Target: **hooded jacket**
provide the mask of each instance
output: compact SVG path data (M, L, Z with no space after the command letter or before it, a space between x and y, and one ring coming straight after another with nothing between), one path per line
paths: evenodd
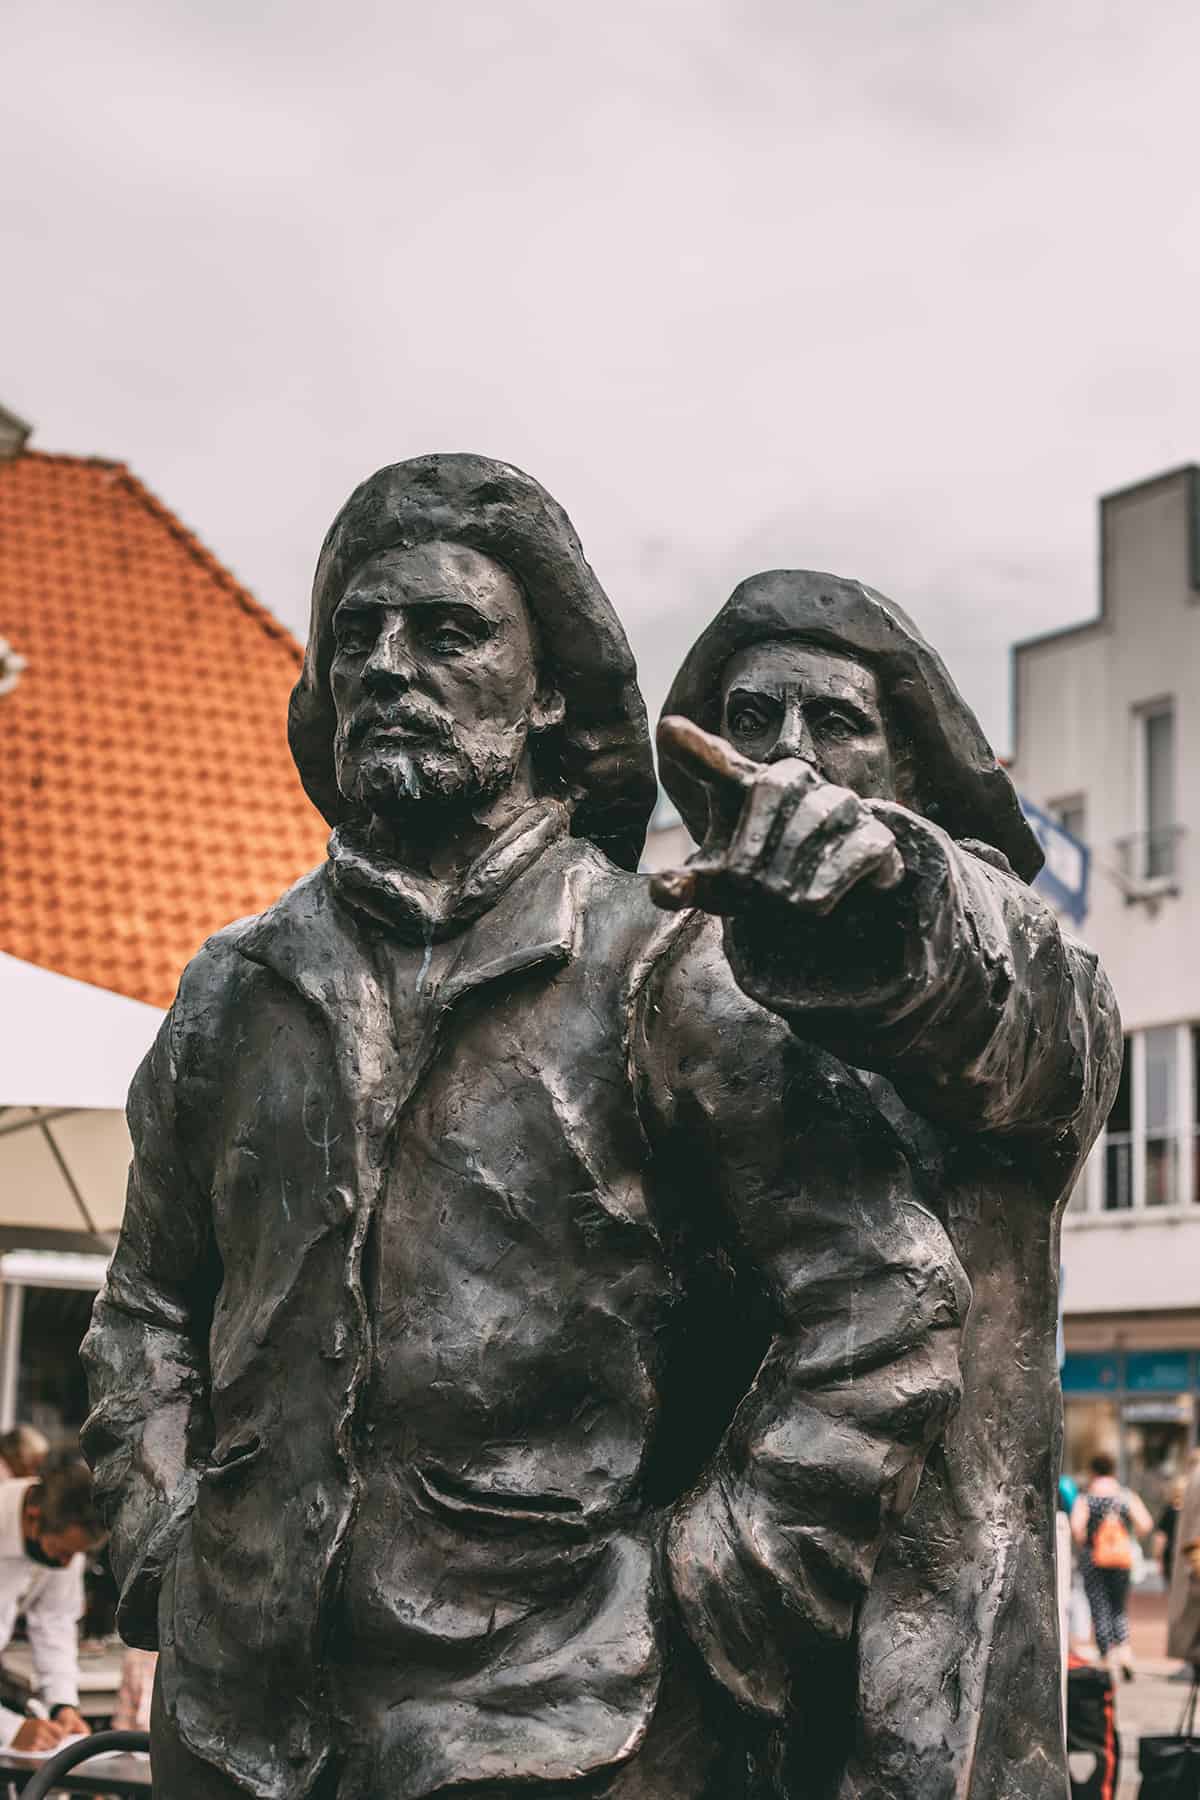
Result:
M929 1463L916 1503L887 1541L857 1623L859 1714L855 1744L838 1788L841 1800L910 1796L915 1800L1035 1800L1065 1791L1054 1597L1054 1491L1061 1454L1061 1399L1055 1351L1061 1214L1076 1174L1115 1094L1123 1041L1113 993L1094 955L1066 935L1029 887L1043 860L1008 777L938 656L897 603L858 582L820 572L776 570L744 580L686 657L663 709L719 732L723 668L738 650L773 639L817 643L874 669L891 740L904 757L920 810L870 802L896 835L908 875L893 899L860 887L823 920L766 928L750 914L726 921L723 947L741 988L785 1018L800 1039L887 1080L874 1084L884 1114L895 1117L889 1083L913 1111L905 1131L913 1163L973 1288L962 1347L963 1400ZM707 798L683 768L664 758L663 781L697 840L708 831ZM1006 1063L1002 1114L985 1096ZM1082 1112L1060 1102L1085 1091L1091 1096Z

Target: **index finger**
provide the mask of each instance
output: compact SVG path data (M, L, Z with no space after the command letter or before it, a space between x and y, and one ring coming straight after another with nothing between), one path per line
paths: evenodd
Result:
M710 787L717 786L747 790L762 773L760 765L740 753L725 740L706 731L687 718L669 714L659 722L657 738L660 754L680 764L689 775Z

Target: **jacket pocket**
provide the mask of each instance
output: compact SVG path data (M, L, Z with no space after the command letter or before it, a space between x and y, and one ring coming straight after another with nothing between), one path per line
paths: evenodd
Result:
M264 1447L263 1439L257 1432L236 1434L214 1447L211 1459L201 1475L201 1480L207 1485L222 1485L231 1484L261 1457Z

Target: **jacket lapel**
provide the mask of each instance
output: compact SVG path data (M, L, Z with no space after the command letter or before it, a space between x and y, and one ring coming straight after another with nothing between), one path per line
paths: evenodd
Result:
M491 909L451 942L457 949L437 994L445 1011L474 991L540 965L563 966L575 955L580 917L570 872L577 856L568 841L559 840L505 890Z
M435 1053L440 1025L449 1011L474 992L534 968L563 966L575 953L580 915L570 873L578 855L567 840L559 840L505 890L492 908L438 950L426 976L415 974L402 1020L393 1001L386 963L392 948L382 927L366 928L354 910L336 897L324 866L301 880L248 928L238 942L241 953L287 982L322 1016L331 1041L338 1079L354 1121L375 1143L408 1100ZM395 958L413 959L412 947L396 942Z

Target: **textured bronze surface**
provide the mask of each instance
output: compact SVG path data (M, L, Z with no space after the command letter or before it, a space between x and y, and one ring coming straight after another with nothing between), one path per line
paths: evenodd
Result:
M645 718L624 636L562 512L527 476L477 457L440 457L383 470L354 495L325 542L291 738L306 783L335 826L328 859L262 915L219 933L193 962L130 1099L136 1153L122 1238L85 1347L95 1401L85 1437L110 1514L125 1636L163 1649L154 1733L171 1799L249 1793L281 1800L422 1800L437 1795L773 1800L1044 1800L1064 1794L1051 1548L1059 1405L1054 1349L1058 1211L1112 1097L1121 1033L1105 978L1025 884L1037 864L1009 786L939 661L889 602L830 576L779 573L745 584L686 660L661 737L665 777L704 844L688 869L648 881L631 872L653 792Z

